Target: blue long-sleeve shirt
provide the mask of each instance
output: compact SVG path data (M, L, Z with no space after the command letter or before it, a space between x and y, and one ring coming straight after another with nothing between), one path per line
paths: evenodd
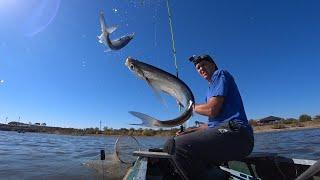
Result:
M224 102L221 109L220 113L215 117L209 117L209 121L208 125L209 127L213 127L224 121L235 119L242 121L246 124L248 123L247 117L244 108L243 104L242 99L237 86L232 76L228 71L224 70L216 70L212 76L211 81L208 88L206 96L206 103L212 97L223 96L224 98Z

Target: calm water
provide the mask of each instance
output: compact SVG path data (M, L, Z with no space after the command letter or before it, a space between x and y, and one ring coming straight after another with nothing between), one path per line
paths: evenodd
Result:
M117 137L101 137L79 136L56 135L48 134L22 133L0 131L0 179L71 179L110 179L107 175L100 172L95 168L85 165L89 162L99 159L100 149L105 149L107 156L112 154ZM255 146L254 151L258 152L260 151L278 153L287 157L311 159L320 159L320 129L306 130L286 132L266 133L255 134ZM166 138L160 137L138 138L138 141L142 144L144 148L159 147L165 142ZM113 160L109 158L110 164L105 164L105 167L115 166L110 162ZM116 171L114 169L109 171Z

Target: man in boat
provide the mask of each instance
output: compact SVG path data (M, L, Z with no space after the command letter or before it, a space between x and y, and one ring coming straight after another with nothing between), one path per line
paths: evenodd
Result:
M187 129L184 131L177 132L176 137L168 140L165 145L164 150L173 155L175 161L187 179L208 179L206 172L209 165L219 166L222 163L231 160L238 160L243 158L250 154L253 148L254 143L253 132L252 128L248 122L241 97L237 86L232 75L228 71L219 69L213 59L208 55L202 55L198 56L193 56L188 59L192 62L200 76L208 82L208 87L206 95L206 102L202 104L196 104L194 107L194 112L208 117L208 123L202 123L199 127Z

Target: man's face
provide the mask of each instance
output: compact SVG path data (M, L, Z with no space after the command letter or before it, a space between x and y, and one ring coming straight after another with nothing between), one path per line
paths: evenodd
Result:
M203 60L203 61L200 62L195 65L196 69L200 75L201 76L205 79L209 81L210 81L215 68L215 65L212 63L208 61Z

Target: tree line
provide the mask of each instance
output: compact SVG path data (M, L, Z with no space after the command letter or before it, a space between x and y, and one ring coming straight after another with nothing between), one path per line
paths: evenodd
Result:
M320 123L320 115L317 115L313 117L307 114L301 114L297 119L295 118L284 118L278 121L273 122L266 124L259 124L259 121L255 120L249 120L249 123L253 126L257 126L270 125L271 123L273 129L280 129L288 127L288 126L293 127L304 127L307 122L314 123Z
M83 131L84 134L95 134L114 135L119 135L138 136L173 136L179 130L178 128L164 129L161 128L157 130L151 129L146 129L138 128L140 129L128 128L130 129L125 128L115 129L107 127L104 127L103 131L98 128L85 128Z
M180 130L179 128L163 129L162 128L158 129L145 129L141 128L137 129L132 128L126 129L128 128L112 129L114 128L104 127L102 131L98 128L86 128L82 129L68 128L55 127L41 126L20 126L16 125L0 124L0 130L7 131L30 132L36 132L49 133L60 134L83 135L98 135L96 134L115 136L119 135L138 136L174 136L176 132ZM315 115L317 116L312 117L306 114L301 114L298 119L292 118L284 118L279 121L274 122L267 124L270 125L271 123L273 129L280 129L288 127L288 126L293 127L303 127L306 123L311 122L308 124L316 123L320 123L320 115ZM256 120L249 120L249 123L253 126L263 126Z

